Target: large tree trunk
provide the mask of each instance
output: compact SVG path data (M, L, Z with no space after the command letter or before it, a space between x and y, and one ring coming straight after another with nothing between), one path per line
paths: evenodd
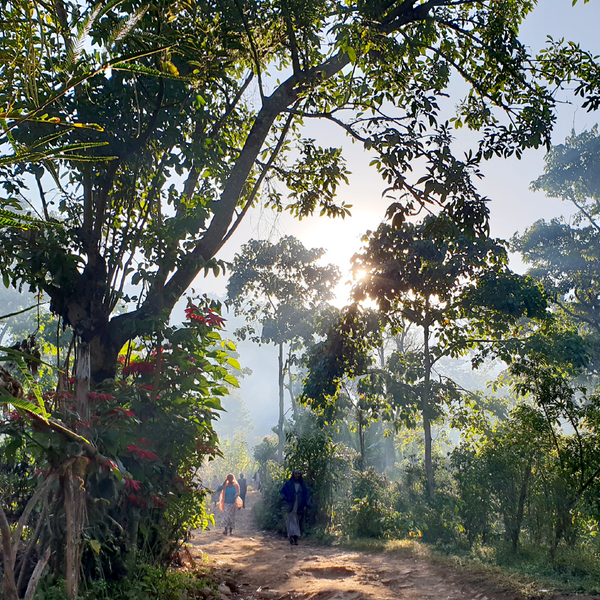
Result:
M86 507L86 495L83 476L73 464L67 470L63 481L65 497L66 527L66 546L65 550L66 566L65 576L67 596L70 600L75 600L78 595L83 545L82 536L85 523ZM76 406L80 421L77 425L77 432L87 438L90 430L90 415L89 398L91 371L91 345L86 342L79 342L77 350L77 363L75 376Z
M283 343L279 343L278 367L279 399L279 416L277 433L278 431L278 461L281 462L283 458L284 444L284 375L283 352Z

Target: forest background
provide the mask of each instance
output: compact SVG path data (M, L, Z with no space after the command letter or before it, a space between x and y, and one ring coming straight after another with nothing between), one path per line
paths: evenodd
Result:
M216 158L210 143L194 148L214 169L203 172L207 182L198 198L190 192L198 185L199 157L175 144L166 152L155 154L155 147L141 148L147 142L143 135L132 155L140 154L142 163L130 163L118 145L125 139L139 140L142 129L140 124L164 128L163 134L175 135L177 129L190 124L158 119L165 94L173 94L173 102L182 102L177 85L168 81L180 81L182 65L176 52L171 57L167 38L160 50L126 47L139 21L143 27L153 27L156 15L144 8L125 7L116 22L110 22L112 6L98 7L81 21L74 41L65 34L67 23L59 12L53 16L57 19L51 43L61 44L58 40L63 36L66 67L62 67L60 82L68 90L94 84L99 95L61 95L60 110L31 116L11 105L4 115L7 149L10 145L14 152L3 163L7 192L12 195L4 211L4 282L19 285L22 282L44 290L51 298L51 306L65 325L61 338L61 323L50 322L42 295L27 316L34 316L36 339L26 338L19 342L15 323L10 324L15 332L3 331L11 342L17 342L7 353L11 368L24 377L25 393L17 380L8 377L4 386L14 397L10 402L17 410L8 414L4 433L10 437L3 456L17 461L14 475L28 473L28 486L12 489L14 503L10 504L12 525L2 522L5 593L7 599L34 594L48 563L54 578L65 572L66 595L76 597L81 576L89 587L87 594L99 593L93 585L117 579L139 558L159 564L171 556L191 526L201 525L205 517L198 503L203 493L195 475L202 455L215 455L216 439L213 427L215 411L221 410L219 397L226 397L238 385L233 373L238 370L242 350L221 339L223 325L219 302L196 296L186 301L184 324L175 318L166 321L163 310L172 311L179 296L193 280L197 270L221 271L225 265L212 257L221 245L209 236L221 223L221 210L215 210L210 224L203 230L211 212L209 202L221 184L226 199L228 186L237 186L238 199L228 200L230 213L239 221L252 208L265 173L272 168L291 191L291 211L306 217L319 206L326 214L346 216L351 203L342 196L339 204L334 204L333 193L348 176L346 165L330 150L315 146L310 139L298 139L301 157L289 171L264 155L255 172L248 168L245 187L236 179L241 162L232 158L245 153L230 144L241 143L234 126L216 152L230 159ZM531 452L524 457L524 467L518 473L505 473L502 481L510 483L510 494L501 486L494 497L496 505L469 514L470 468L484 455L487 435L493 445L491 430L480 423L468 425L478 441L464 449L463 463L468 463L460 489L460 468L454 482L449 480L448 494L445 495L442 464L434 465L431 441L425 434L423 473L418 460L420 451L418 438L405 441L416 430L416 417L422 413L425 429L446 414L438 407L432 412L431 366L440 357L424 351L425 378L413 371L411 384L400 393L389 388L389 381L375 381L366 368L370 351L352 337L358 331L372 336L374 348L381 328L359 318L339 330L334 321L324 321L314 356L340 334L343 348L345 334L349 332L353 349L360 350L360 356L343 356L325 378L318 368L331 365L309 361L308 383L314 375L311 393L305 392L304 401L313 407L314 414L292 404L295 429L289 429L285 467L300 466L309 473L314 493L320 500L312 517L312 526L329 533L356 536L371 535L375 537L428 536L430 541L457 542L464 538L470 547L505 537L513 551L517 551L521 529L536 543L546 545L552 562L563 545L580 548L586 543L594 554L595 513L578 513L575 520L574 508L581 506L595 483L595 401L592 387L589 391L571 378L588 366L587 359L593 353L578 343L584 344L585 332L543 324L542 314L546 300L561 301L551 293L545 301L540 288L532 285L529 279L511 278L502 245L488 246L486 202L471 186L468 175L476 173L479 159L495 153L509 157L529 146L541 146L548 141L550 114L546 109L554 108L552 99L542 90L524 84L511 62L513 50L518 57L519 47L510 35L499 51L475 38L453 49L456 40L443 40L442 47L464 68L473 69L480 77L484 76L476 57L510 65L508 79L511 81L485 81L482 87L474 86L456 126L464 119L466 125L484 130L483 138L458 137L458 143L450 145L444 127L435 122L444 117L444 85L455 92L444 65L423 52L423 62L432 61L424 79L418 82L438 94L441 107L439 111L431 98L421 98L419 84L410 95L417 118L405 126L401 118L386 115L383 122L396 124L408 137L401 141L377 131L367 142L381 171L397 192L405 187L413 197L407 201L400 196L393 205L390 215L397 232L411 226L405 219L418 212L421 204L441 207L441 218L434 214L423 231L412 229L408 238L436 241L434 252L445 247L450 256L456 249L474 244L471 260L460 267L459 283L480 281L477 278L491 270L498 278L494 283L512 281L515 297L529 295L531 302L524 301L504 321L506 306L487 306L489 298L479 295L479 306L491 310L492 321L502 331L540 333L557 346L566 342L570 361L565 362L565 352L548 353L548 346L520 352L520 359L531 359L532 352L538 352L534 367L548 367L549 371L532 370L528 361L512 361L519 384L514 390L529 393L533 402L524 404L529 409L511 415L494 435L507 438L509 446L527 426L540 434L537 446L543 448L542 440L549 444L539 460L556 458L556 478L541 483L554 488L555 494L561 495L558 485L565 485L574 472L581 483L564 506L537 507L541 512L525 512L531 477L549 466L541 463ZM127 249L128 241L117 233L123 218L128 220L132 214L142 226L149 225L138 255L134 250L122 256L124 262L107 265L112 275L125 265L122 282L126 281L128 264L138 263L132 286L141 283L142 292L137 295L122 283L116 294L108 295L97 277L102 268L94 238L107 225L113 243ZM93 108L110 87L99 79L115 82L116 72L130 73L125 78L146 78L147 85L136 88L135 102L139 102L139 92L158 102L158 108L145 112L141 122L104 124L105 117L112 118L108 109L105 115ZM412 446L402 457L410 462L389 475L398 481L397 497L376 497L386 486L380 463L377 470L368 469L381 461L367 455L369 430L372 434L384 434L369 422L381 418L394 425L385 439L392 440L395 428L404 427L404 442ZM566 83L573 69L573 85L579 89L585 109L595 109L597 83L592 58L574 47L552 47L548 69L541 76ZM405 307L415 298L408 294L403 299L398 295L402 290L376 290L368 276L357 283L356 297L370 295L388 321L388 333L398 346L398 336L408 343L405 319L412 312ZM336 47L339 54L328 58L322 72L332 76L364 56L361 68L376 78L381 65L377 61L381 49L364 49L364 55L356 52L353 28L342 27ZM86 51L84 39L97 23L111 24L95 34L129 53L100 66L97 71L78 71L78 60ZM321 58L319 49L300 56L294 46L293 30L296 25L304 36L309 26L302 11L306 5L279 16L286 25L293 77L312 72L307 66ZM189 171L175 214L153 207L150 198L168 181L161 174L171 169L176 173L179 165ZM113 215L114 221L102 223L97 214L87 212L86 206L106 209L107 193L116 207L117 201L130 202L127 196L120 196L130 177L147 186L145 202ZM246 52L259 80L256 94L262 95L261 69L247 19L257 17L240 10L239 31L246 30L248 47L240 48L227 37L229 52ZM502 104L504 84L517 108L507 108L522 119L514 130L493 120L485 102ZM74 227L63 237L63 229L55 227L52 204L46 204L48 185L54 176L61 211L76 220L81 217L82 229ZM355 465L352 490L316 489L341 462ZM384 39L377 37L405 24L390 7L383 7L385 26L373 24L373 7L359 6L359 12L376 34L377 44ZM465 405L462 391L456 387L435 389L440 398L447 394L461 406L473 409L452 417L463 422L480 413L485 418L486 403ZM38 188L42 208L39 223L27 223L20 190ZM405 180L407 154L432 165L428 175L416 184ZM286 471L265 460L272 448L266 440L261 449L264 472L275 491ZM481 144L481 155L461 165L444 152L452 145L453 151L474 143ZM166 439L158 424L170 423L179 435L186 435L193 451L177 455L173 437ZM61 367L61 359L66 366L66 380L58 378L57 393L43 396L52 388L52 371L47 364L39 367L40 352ZM65 517L55 530L44 530L45 516L64 503ZM496 6L492 6L490 15L516 20L519 11L528 9L527 3L505 3L506 13L495 14ZM351 392L340 395L340 389L348 387L345 376L361 375L361 382L372 385L370 389L357 389L354 399ZM340 446L340 440L334 439L340 421L348 426L348 436L358 436L358 445ZM277 393L267 393L264 381L276 379L261 377L260 389L249 395L255 405L257 398L276 404ZM363 265L372 265L373 276L382 265L371 259L376 239L372 235L360 260ZM468 310L468 303L452 306L457 319L469 319L475 329L484 327ZM194 101L197 133L206 114L207 99L200 93ZM288 105L310 98L310 93L282 86ZM469 340L450 339L449 356L460 354L458 349L479 351ZM420 23L418 11L413 15L409 10L415 2L399 3L399 14L409 22ZM313 101L340 103L348 100L325 88ZM537 527L524 518L553 514L550 529ZM444 311L456 300L455 292L440 289L433 296L445 302ZM93 132L101 129L94 121L100 116L107 132L121 138L107 141L102 134L98 143ZM60 173L53 168L54 162L71 170L68 186L61 190ZM513 349L483 349L483 353L504 358L517 356ZM89 386L118 376L113 388L89 392ZM75 482L84 480L97 499L92 506ZM277 187L268 189L268 202L280 207L282 195ZM577 465L563 463L561 444L566 444L567 452L579 457ZM70 255L70 261L53 260L73 243L78 249ZM281 145L296 110L280 123ZM46 146L40 150L40 133L45 127L56 126L57 133L41 139ZM472 21L489 36L496 21ZM65 565L48 540L59 545L66 542ZM163 189L168 203L177 204L177 189ZM265 336L265 328L256 335L264 342L275 341L279 332ZM80 214L75 196L77 188L83 190L83 210ZM453 25L451 13L439 12L440 23ZM148 52L159 56L140 67L138 63ZM282 435L284 426L279 416L279 454L283 454ZM87 268L76 267L77 257L88 255ZM38 226L49 233L44 243L34 232ZM431 130L419 129L421 116L428 117ZM184 236L179 247L173 241L183 228L189 237ZM118 302L138 303L136 311L129 311ZM415 347L403 354L417 359L421 350ZM213 68L203 64L189 75L202 77L202 69ZM39 102L31 90L23 95L28 102ZM424 506L427 514L412 514L413 506ZM339 383L337 389L320 390L319 385ZM270 105L263 98L262 116L268 116ZM508 342L495 330L492 336L495 342ZM498 416L508 411L492 411L492 429ZM254 217L264 226L265 210L258 209L260 216ZM574 430L558 431L570 419ZM422 3L433 10L446 2ZM244 112L236 115L238 128L244 122ZM380 406L380 399L392 398L395 403ZM556 190L547 182L540 187L556 194ZM539 410L551 408L555 413L540 416ZM225 236L234 238L237 221ZM438 331L432 339L437 343L445 335ZM585 201L593 201L595 193L583 194ZM76 328L76 339L69 336L69 326ZM397 81L395 93L407 93ZM208 248L208 254L194 253L196 248ZM91 162L91 167L73 167L77 163ZM334 239L330 229L319 237ZM273 507L265 513L272 517L278 513ZM465 170L454 180L457 166ZM541 392L553 390L554 395L542 397ZM480 498L487 490L479 489L474 496ZM578 445L575 453L567 448L571 443ZM26 521L31 518L36 523L30 530ZM597 259L592 255L585 259L593 265ZM266 506L276 495L270 497L266 488ZM350 132L361 140L359 128ZM8 8L17 11L22 8L18 3ZM376 530L369 531L368 524L377 523ZM60 352L51 349L55 338ZM346 491L351 503L343 506ZM325 356L336 358L335 352L326 351ZM52 97L52 85L43 91ZM281 149L276 139L270 148ZM477 289L485 291L485 278ZM558 58L566 60L567 73ZM370 72L372 58L378 66ZM590 245L579 245L580 254ZM225 114L236 108L235 100ZM110 165L121 164L122 172ZM107 57L95 56L91 63ZM311 433L308 446L304 434ZM317 456L323 461L319 472ZM384 198L384 210L391 199ZM158 234L158 246L151 239ZM44 347L38 345L45 334ZM488 192L493 204L495 193ZM469 450L477 451L474 460ZM238 89L243 95L245 83ZM48 379L35 380L41 374ZM117 175L119 184L112 188ZM368 182L369 197L373 186ZM476 476L479 485L486 483ZM87 437L95 436L91 445ZM224 77L225 86L232 82ZM251 137L259 128L248 132ZM382 363L390 357L383 354ZM408 477L401 488L402 477ZM334 496L342 492L342 500ZM179 419L185 415L185 425Z

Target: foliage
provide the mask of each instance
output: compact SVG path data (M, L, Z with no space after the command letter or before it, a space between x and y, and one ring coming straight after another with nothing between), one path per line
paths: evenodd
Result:
M265 472L269 462L274 462L277 457L277 441L274 436L267 436L258 444L254 447L253 452L254 459L258 464L260 469Z
M208 574L201 570L185 573L179 571L156 567L151 565L139 565L137 570L128 577L121 579L117 582L108 580L101 580L90 582L81 596L81 600L101 600L107 598L114 600L185 600L197 597L206 587L214 592L215 585ZM42 585L38 593L39 597L48 600L66 600L66 594L57 586L49 587Z
M218 451L213 422L221 406L220 398L228 393L228 386L238 385L229 368L237 368L237 362L231 355L234 345L222 340L217 330L222 324L217 305L202 299L188 308L189 320L179 327L164 328L160 346L151 340L123 353L119 379L105 383L102 390L89 393L88 399L92 407L88 422L83 422L75 407L76 398L71 390L45 394L43 399L46 410L53 415L43 418L15 398L2 399L18 409L2 420L0 432L3 436L3 455L15 469L20 455L36 462L34 480L53 482L48 494L38 498L39 505L32 515L34 553L43 552L50 546L60 548L68 529L68 493L73 480L85 491L86 528L82 542L84 571L87 581L119 579L139 562L158 565L171 560L192 529L206 526L211 521L204 508L205 490L197 475L206 456L215 456ZM51 565L54 578L59 578L64 567L59 553ZM93 445L74 433L75 429L84 430ZM8 498L9 487L2 490L3 504Z
M265 241L252 240L244 245L233 261L227 289L227 299L234 307L236 316L243 315L248 324L235 332L240 339L248 337L256 343L272 343L278 346L279 419L277 432L279 437L278 458L282 458L284 442L284 381L287 373L289 380L288 387L295 416L297 409L292 387L292 368L299 363L302 350L312 342L315 329L315 312L333 297L333 291L340 278L339 269L332 265L321 266L316 263L325 254L322 249L307 249L295 237L287 236L275 244ZM287 345L287 357L284 362L284 345Z
M452 460L461 501L461 516L469 541L489 540L494 531L495 515L500 517L504 534L514 553L517 549L522 528L527 532L529 542L544 543L553 558L561 541L566 540L572 545L578 539L585 539L592 514L596 515L593 502L588 501L597 494L600 471L597 437L598 400L596 396L587 397L569 386L564 376L536 368L521 368L522 381L516 384L521 391L529 391L536 400L536 406L526 405L516 406L507 420L488 425L475 444L464 443L453 451Z
M425 434L425 463L429 494L433 495L435 486L431 446L431 423L442 414L443 406L462 400L463 392L451 381L440 377L438 381L432 380L432 368L443 356L455 357L481 347L481 356L495 353L507 357L508 352L502 350L505 340L515 338L521 326L519 319L547 318L545 300L538 285L529 279L517 276L508 269L505 244L481 234L473 224L460 225L446 215L428 216L419 222L407 222L397 227L384 223L374 232L366 233L364 250L353 258L353 268L360 276L353 290L355 302L375 301L380 312L380 318L395 333L412 324L422 337L418 350L393 352L379 369L368 365L368 341L380 343L376 336L363 336L358 345L354 343L356 336L351 328L332 330L332 338L316 348L308 367L315 375L308 375L305 396L312 399L312 405L335 404L339 399L338 391L343 375L363 376L357 385L367 407L374 407L374 412L396 422L412 423L416 414L420 414ZM354 307L347 315L361 314ZM340 334L349 338L346 342L339 342ZM482 359L475 355L473 362L478 365ZM337 365L329 372L322 368Z
M340 278L339 269L333 265L320 266L316 263L323 257L324 249L306 249L300 241L290 235L273 244L267 241L250 240L234 258L227 286L227 297L235 309L237 315L244 315L249 324L236 332L241 339L248 337L256 343L278 343L309 338L312 334L312 316L316 307L332 298L333 290ZM257 331L260 323L260 333Z
M216 481L220 486L224 481L227 474L231 473L235 474L236 478L243 472L246 476L247 481L251 477L255 469L255 463L250 456L248 450L245 433L239 432L231 437L225 438L220 438L219 446L220 456L214 460L210 459L208 463L202 468L203 480L208 484L209 482L212 487Z
M160 0L149 10L145 2L133 0L118 4L75 3L37 4L29 19L22 19L25 2L2 7L6 60L2 62L7 84L2 92L7 139L24 148L44 140L44 156L28 155L2 173L11 202L60 227L42 226L24 233L7 222L1 230L0 256L11 285L44 291L51 299L51 310L91 347L93 382L115 376L117 355L125 343L165 322L177 301L200 272L223 269L216 255L258 200L303 217L316 211L333 216L347 214L348 206L335 200L336 189L347 176L340 149L324 147L301 134L307 118L332 122L375 154L374 164L399 198L389 212L400 220L427 204L441 207L452 219L486 229L487 208L471 182L481 161L494 155L506 156L549 143L554 99L530 66L530 57L518 38L518 26L534 6L528 1L486 4L475 0L422 3L406 2L394 8L382 3L297 3L282 11L279 1L174 5ZM455 72L470 85L455 122L441 123L437 112ZM475 152L460 160L451 151L452 128L465 125L481 133ZM269 94L265 88L266 72L285 68L286 76ZM80 148L79 156L63 156L51 164L43 159L66 148ZM8 73L23 53L36 68ZM425 175L416 182L406 177L415 163L422 163ZM287 203L275 190L280 182L291 192ZM128 304L127 312L114 314L119 300ZM512 119L507 126L498 111ZM89 121L98 127L76 127Z
M350 484L346 486L345 497L337 505L335 524L341 534L354 538L365 537L369 538L398 537L404 537L408 534L407 523L402 514L397 511L399 491L384 475L379 475L372 466L364 471L353 470L350 474Z
M304 430L301 434L289 436L285 454L285 466L289 477L294 470L300 470L309 490L312 506L306 519L309 527L325 528L332 523L332 510L334 498L337 492L344 487L344 483L352 458L352 452L341 444L335 443L326 431L315 428L311 430Z
M262 529L273 530L283 533L286 531L285 520L287 512L287 508L282 501L280 495L280 491L289 476L283 466L273 461L269 461L265 466L263 471L261 466L261 501L254 506L254 512L257 524Z
M585 340L591 359L587 375L592 378L599 355L600 333L600 314L597 308L599 247L600 182L597 173L600 162L600 139L597 126L578 135L573 132L562 144L552 147L545 159L544 174L531 184L533 189L543 191L550 197L557 197L573 205L576 211L568 224L564 219L542 220L536 222L522 234L514 236L512 242L514 248L521 253L525 262L530 265L529 273L541 281L557 312L576 327Z

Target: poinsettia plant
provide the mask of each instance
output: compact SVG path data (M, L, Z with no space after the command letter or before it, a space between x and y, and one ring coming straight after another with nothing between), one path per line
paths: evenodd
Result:
M237 382L234 374L240 366L232 354L236 349L230 341L222 339L220 331L224 324L219 304L204 297L189 302L184 323L178 326L163 327L158 338L136 340L125 347L120 355L120 366L116 379L89 393L90 417L85 423L76 411L74 383L68 383L68 389L44 394L39 405L34 396L11 400L13 410L0 417L0 441L6 457L32 457L33 463L30 469L31 493L51 476L56 478L53 489L34 513L39 519L53 515L57 535L64 535L64 495L60 486L67 465L86 493L87 524L84 531L82 564L88 576L93 577L101 570L106 577L119 576L132 564L131 557L153 563L170 558L192 529L207 525L211 519L204 507L206 491L198 472L203 462L220 454L213 423L222 409L221 400ZM60 573L61 565L56 564L56 575Z

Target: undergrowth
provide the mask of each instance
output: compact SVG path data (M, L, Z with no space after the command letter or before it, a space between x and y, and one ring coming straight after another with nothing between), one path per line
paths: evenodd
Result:
M106 580L97 580L93 582L80 592L79 599L84 600L187 600L207 598L219 598L217 586L206 570L198 569L192 572L183 572L173 569L158 568L143 565L138 568L137 576L122 578L114 581ZM67 600L64 582L42 582L36 593L35 600Z

